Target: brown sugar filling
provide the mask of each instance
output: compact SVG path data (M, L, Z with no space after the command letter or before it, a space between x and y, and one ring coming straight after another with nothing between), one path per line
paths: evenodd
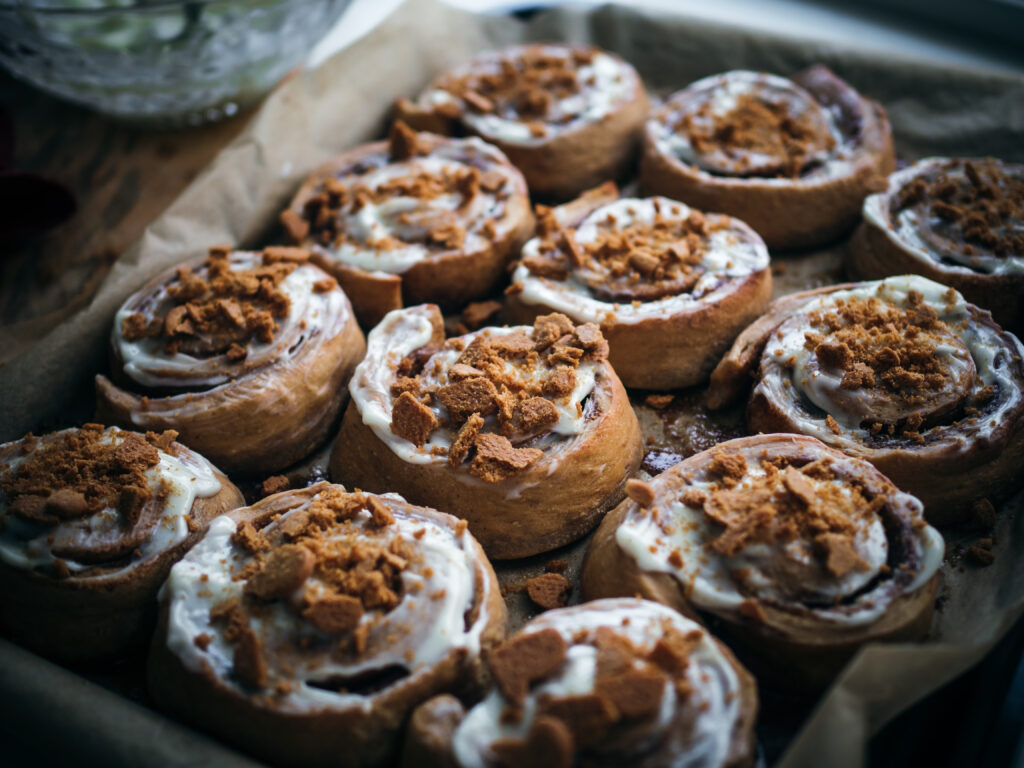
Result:
M55 537L51 550L55 556L90 564L107 562L128 556L149 539L160 519L170 489L161 481L155 494L145 473L159 463L159 449L168 450L178 433L168 431L160 435L148 432L145 438L130 432L118 432L118 444L101 442L105 433L103 425L87 424L80 428L44 441L29 437L22 441L30 456L16 467L0 476L0 485L9 513L23 521L47 528L55 528L65 523L85 525L68 536ZM109 508L116 510L118 523L114 530L91 530L85 521Z
M340 226L342 217L356 214L369 203L379 204L398 197L407 197L425 203L447 195L459 196L459 204L454 211L421 209L401 212L394 218L401 231L401 236L389 235L365 241L365 245L378 250L387 251L413 244L420 244L434 251L456 250L463 246L467 233L461 215L481 193L494 195L500 201L509 195L506 176L495 170L485 170L469 164L457 170L431 173L420 170L410 161L430 153L429 147L419 140L418 135L401 123L395 123L390 136L388 156L378 158L379 162L342 172L338 177L327 178L316 192L304 204L300 215L290 210L282 214L282 222L293 242L301 243L309 239L318 244L339 246L347 242L358 242ZM361 179L362 175L382 167L389 158L392 163L407 163L407 172L374 186L367 185Z
M202 358L223 354L231 361L242 361L248 354L247 345L252 342L270 343L279 329L278 322L288 316L291 304L288 295L280 288L283 280L308 259L309 253L298 248L269 247L262 252L260 265L250 269L235 268L230 261L230 248L212 247L203 268L198 273L186 266L178 268L175 278L165 286L170 306L161 314L133 313L124 319L121 330L122 337L129 342L151 337L161 340L166 354L182 353ZM336 286L332 278L314 288L322 292Z
M610 214L599 225L599 234L594 242L579 245L572 229L558 229L541 240L537 255L524 257L523 264L536 276L565 281L571 272L584 282L595 297L605 301L650 301L690 292L705 272L701 265L711 232L728 227L724 220L713 225L698 211L691 211L686 219L664 216L657 201L653 224L635 223L620 228L616 218Z
M422 375L437 349L425 348L414 351L399 363L391 390L393 400L391 432L422 447L436 429L449 429L455 437L447 453L450 466L456 467L468 460L470 472L488 483L497 483L530 467L543 456L543 451L524 445L548 432L559 418L555 404L568 398L575 388L577 368L582 361L601 361L607 358L608 346L596 324L575 325L566 316L555 314L538 317L529 336L524 332L473 339L468 345L458 337L445 343L461 353L447 372L449 384L439 387L426 384ZM526 380L505 368L507 363L542 375L532 375ZM445 414L442 421L434 410Z
M563 696L543 695L539 697L533 723L524 739L502 739L491 745L502 766L529 768L539 764L569 767L574 764L574 757L591 749L600 752L602 742L617 742L633 727L653 724L659 712L666 687L672 685L684 708L693 689L687 675L692 653L702 642L702 632L697 629L684 633L665 620L660 638L651 650L640 648L610 627L582 631L573 640L573 644L593 646L596 650L596 671L593 692ZM489 661L495 684L508 701L508 708L502 716L514 721L522 718L521 707L531 688L558 675L566 662L568 645L555 629L546 629L514 636L492 654Z
M567 56L547 53L539 46L527 48L516 56L501 59L498 71L469 73L459 76L447 76L437 86L451 93L463 102L463 110L478 114L495 114L505 118L529 122L533 136L543 137L547 132L546 124L556 125L571 122L577 115L553 109L556 103L581 92L583 88L594 83L581 81L578 70L592 62L595 52L588 49L575 49Z
M239 643L244 633L225 633L225 639L236 646L234 673L247 687L260 689L273 685L279 669L287 679L287 661L280 661L289 654L321 654L326 650L341 661L356 659L372 651L372 631L400 602L404 593L402 574L422 566L422 557L408 539L386 533L395 520L387 504L372 495L346 492L330 487L317 495L307 507L292 512L261 531L246 523L240 523L232 541L252 556L234 578L244 581L243 598L230 601L237 620L248 626L249 618L265 613L274 605L282 605L315 633L302 632L292 640L294 647L277 650L277 661L265 662L262 641L244 648ZM338 681L317 686L341 690L369 683L364 680ZM211 620L216 622L225 610L223 602L210 609ZM353 522L363 509L371 514L367 526ZM263 667L267 674L253 675L251 670Z
M893 217L908 209L918 212L918 231L923 240L940 254L958 253L967 256L983 253L1003 257L1024 257L1024 178L993 159L976 162L966 161L929 178L919 177L900 190L890 203Z
M837 408L864 421L898 429L914 438L921 427L937 423L964 405L973 390L976 374L970 353L956 335L924 301L920 292L910 291L905 307L894 307L876 298L839 300L833 310L811 314L810 323L819 330L805 333L805 347L813 352L816 367L843 375L838 390L830 394ZM951 366L946 356L939 353L940 347L953 352L963 365Z
M763 460L760 464L763 476L748 475L747 457L718 449L713 453L709 470L713 481L709 491L689 489L681 497L684 504L701 510L718 532L705 546L722 557L733 558L753 544L783 546L793 541L808 542L813 560L810 564L779 557L774 565L777 584L801 592L801 584L824 577L840 578L852 571L867 570L869 566L857 553L856 540L875 522L886 503L884 497L871 495L855 482L834 483L837 477L829 457L798 466L781 459ZM745 582L742 570L733 574L741 590L754 593Z
M783 177L798 178L820 154L835 147L835 141L819 109L796 110L788 101L768 101L749 94L742 94L736 100L735 106L725 115L714 115L711 103L705 102L693 113L683 114L674 129L687 135L696 155L710 159L713 170L743 176Z

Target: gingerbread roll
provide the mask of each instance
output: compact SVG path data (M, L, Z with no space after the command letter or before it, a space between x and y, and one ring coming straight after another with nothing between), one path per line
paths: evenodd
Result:
M885 640L919 640L929 632L944 544L940 534L924 522L921 502L902 492L869 463L832 449L813 438L793 435L760 435L726 442L686 459L639 488L606 518L589 548L581 580L585 598L638 594L673 607L693 617L714 622L718 632L758 673L784 687L811 690L824 688L862 644Z
M884 108L862 96L823 66L817 65L789 79L764 73L734 71L702 79L670 97L646 124L640 181L646 192L675 198L703 210L727 213L748 223L772 249L809 248L839 239L856 225L864 197L884 183L884 177L895 168L891 131Z
M712 375L709 405L722 405L754 375L755 381L746 414L750 431L803 433L856 457L867 459L902 489L923 500L929 521L939 525L966 518L974 500L1006 491L1019 482L1024 453L1024 347L1016 337L998 328L988 313L966 302L957 291L918 276L899 276L882 281L836 286L784 297L742 334Z
M93 424L0 445L0 624L5 635L52 658L67 662L112 659L138 645L151 633L156 611L156 594L174 562L201 536L210 520L245 504L239 490L201 456L175 441L175 432L142 435Z
M635 599L603 600L548 612L529 623L491 656L491 669L497 688L468 712L455 731L452 742L453 762L459 768L529 768L540 764L565 768L575 765L656 767L701 765L710 768L753 766L755 753L753 728L758 708L755 681L726 648L698 624L659 604Z
M705 214L664 197L618 199L613 185L605 185L566 205L546 213L541 219L538 236L525 245L506 302L506 318L512 322L531 322L539 314L559 311L578 323L598 323L610 346L609 360L626 387L663 390L692 386L703 381L739 332L764 311L770 300L772 287L768 252L760 237L743 222L721 214Z
M863 206L863 223L846 251L846 265L856 279L877 279L900 274L915 273L955 288L971 302L990 311L999 324L1018 333L1024 330L1024 165L1005 163L995 159L927 158L889 176L887 190L867 197Z
M642 460L642 444L638 423L621 383L606 359L607 345L595 324L576 325L560 314L539 317L533 327L489 328L446 340L438 308L424 305L390 313L370 334L367 357L358 367L350 385L352 397L329 463L333 480L375 492L396 491L415 503L437 507L464 519L491 558L508 559L548 551L583 536L622 497L624 484Z
M243 525L225 517L214 520L202 541L172 570L162 595L162 613L149 658L149 687L159 706L270 763L300 766L374 766L388 764L397 751L397 737L411 709L429 697L448 691L470 696L483 682L483 655L504 638L505 609L492 568L465 524L446 514L404 503L399 497L346 492L339 486L324 483L273 495L248 508Z
M266 474L300 461L325 442L346 398L345 385L366 348L347 297L332 277L308 261L307 251L291 248L268 248L259 254L214 247L206 260L178 268L156 278L127 300L117 314L112 332L112 377L97 376L97 414L106 421L152 430L175 429L186 443L231 473Z
M533 230L533 220L525 181L500 150L475 138L461 140L414 132L397 123L388 142L377 142L351 150L314 171L281 217L294 242L313 249L315 261L337 277L353 302L358 319L366 328L375 325L387 312L409 304L435 302L450 310L492 293L505 276L506 265Z
M499 147L525 176L532 195L565 201L604 181L629 176L636 156L640 134L650 105L643 84L633 67L613 54L588 46L546 43L512 47L483 54L437 79L416 101L398 100L397 117L420 129L443 133L465 130Z

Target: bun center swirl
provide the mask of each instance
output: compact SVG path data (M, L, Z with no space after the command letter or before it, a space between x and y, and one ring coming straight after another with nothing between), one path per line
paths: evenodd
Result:
M422 99L440 113L450 117L462 117L468 125L483 135L507 142L527 142L539 140L572 127L582 121L598 120L635 95L637 82L625 64L609 55L591 48L563 46L535 45L514 48L504 52L486 55L442 78Z
M1024 174L1020 167L986 159L924 162L894 177L897 187L889 202L889 213L899 233L912 244L921 244L939 259L986 273L1018 273L1024 271Z
M185 539L190 529L188 518L195 497L215 495L221 487L210 466L198 456L179 447L171 451L176 432L141 435L89 423L80 429L60 432L40 438L31 437L0 447L0 459L6 458L8 469L0 474L0 521L0 559L19 568L44 568L57 577L108 575L159 554Z
M840 414L846 424L858 426L866 423L871 430L900 424L909 432L940 422L965 404L976 385L976 368L968 348L925 300L920 291L910 290L905 307L891 306L877 297L840 299L834 306L785 323L779 328L784 335L790 331L789 325L804 327L805 344L793 360L793 376L813 403L830 414Z
M728 762L734 728L740 715L738 675L706 632L699 625L662 606L637 600L599 600L574 608L545 613L491 655L491 666L498 689L470 711L454 735L454 751L458 764L464 768L504 765L526 768L543 757L546 764L561 766L583 765L723 765Z
M435 512L411 507L395 497L345 493L340 487L323 484L307 491L279 495L262 502L282 514L263 530L222 517L212 523L209 534L172 571L167 588L171 597L168 644L191 669L207 666L242 691L269 691L281 709L302 711L325 706L349 706L410 675L414 675L453 652L476 652L486 616L471 616L479 587L471 540L463 524L449 528Z
M811 614L840 626L864 625L877 619L895 599L925 583L940 565L943 549L941 536L923 523L921 503L899 491L867 464L840 454L811 439L776 435L732 441L690 459L652 481L652 501L630 507L616 533L617 544L645 570L670 572L681 582L689 600L701 610L757 618L763 605L795 615Z
M260 253L234 252L227 248L212 248L206 261L197 267L182 266L168 277L134 295L119 310L113 332L113 348L123 364L123 373L141 386L157 390L204 389L217 386L246 373L293 357L305 341L319 334L335 335L349 317L345 300L335 280L308 262L309 252L298 248L270 247Z
M453 252L476 252L488 249L509 227L505 219L511 197L520 193L512 170L499 150L476 139L448 140L417 134L401 123L395 123L386 149L370 152L331 172L304 202L300 214L287 210L282 219L295 242L324 246L340 263L363 270L402 274L421 261Z
M541 216L538 237L524 245L521 265L512 278L522 285L526 300L542 298L546 304L565 309L599 323L615 302L617 315L627 318L665 311L672 300L691 301L710 295L730 281L740 279L768 265L768 253L753 231L734 218L718 214L705 214L662 196L644 199L625 198L597 207L575 226L560 226L551 213ZM556 288L562 288L563 297L552 296Z

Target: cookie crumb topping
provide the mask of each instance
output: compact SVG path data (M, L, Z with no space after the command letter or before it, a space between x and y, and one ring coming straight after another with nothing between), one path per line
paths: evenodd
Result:
M101 563L129 555L150 538L161 517L163 504L170 489L164 481L158 481L155 492L146 472L159 464L161 450L169 452L177 433L172 430L159 434L150 432L144 437L135 433L118 431L111 435L101 424L85 424L80 429L67 431L43 442L30 437L23 441L28 457L0 475L0 485L9 513L26 523L46 528L55 528L66 522L84 521L112 509L119 522L118 535L74 536L54 539L51 546L54 556L84 563Z
M490 745L503 765L526 768L539 763L571 766L577 750L614 737L617 727L652 721L658 716L668 686L674 688L676 697L686 700L693 691L687 676L691 654L704 641L700 629L684 632L662 619L659 638L652 648L644 649L608 626L580 630L572 641L572 646L590 646L596 655L593 688L587 693L556 695L545 692L538 694L536 712L524 739L502 738ZM497 686L508 702L505 718L514 722L521 716L520 707L531 689L560 674L567 661L569 645L555 629L543 629L515 635L491 656L491 667Z
M233 362L247 357L247 345L252 342L270 343L279 329L279 322L288 316L292 301L280 285L298 266L308 261L309 253L299 248L271 247L263 250L259 266L248 269L233 267L230 261L231 250L223 247L211 248L201 274L197 274L188 266L179 267L175 279L167 285L166 293L171 305L162 315L151 316L138 311L123 318L120 330L122 337L129 342L149 338L162 340L164 352L171 355L179 353L202 357L224 354Z
M436 430L445 429L454 437L446 451L449 464L454 468L468 461L468 471L488 483L498 483L532 466L545 454L528 443L550 432L560 420L558 405L564 405L575 389L580 363L606 360L608 346L596 324L575 325L565 315L555 314L538 317L529 335L520 329L509 333L481 333L467 343L461 337L447 341L445 351L454 350L458 353L449 364L434 356L441 350L427 346L414 351L398 362L392 387L391 432L421 448Z

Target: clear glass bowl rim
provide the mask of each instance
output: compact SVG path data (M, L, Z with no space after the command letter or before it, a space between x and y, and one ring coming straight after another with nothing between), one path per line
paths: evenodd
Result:
M164 11L188 7L192 8L218 4L233 4L244 5L257 2L270 5L299 4L307 0L136 0L130 4L92 7L73 6L35 5L29 0L0 0L0 12L17 12L51 16L64 15L86 17L100 17L108 15L121 15L135 13L141 14Z

